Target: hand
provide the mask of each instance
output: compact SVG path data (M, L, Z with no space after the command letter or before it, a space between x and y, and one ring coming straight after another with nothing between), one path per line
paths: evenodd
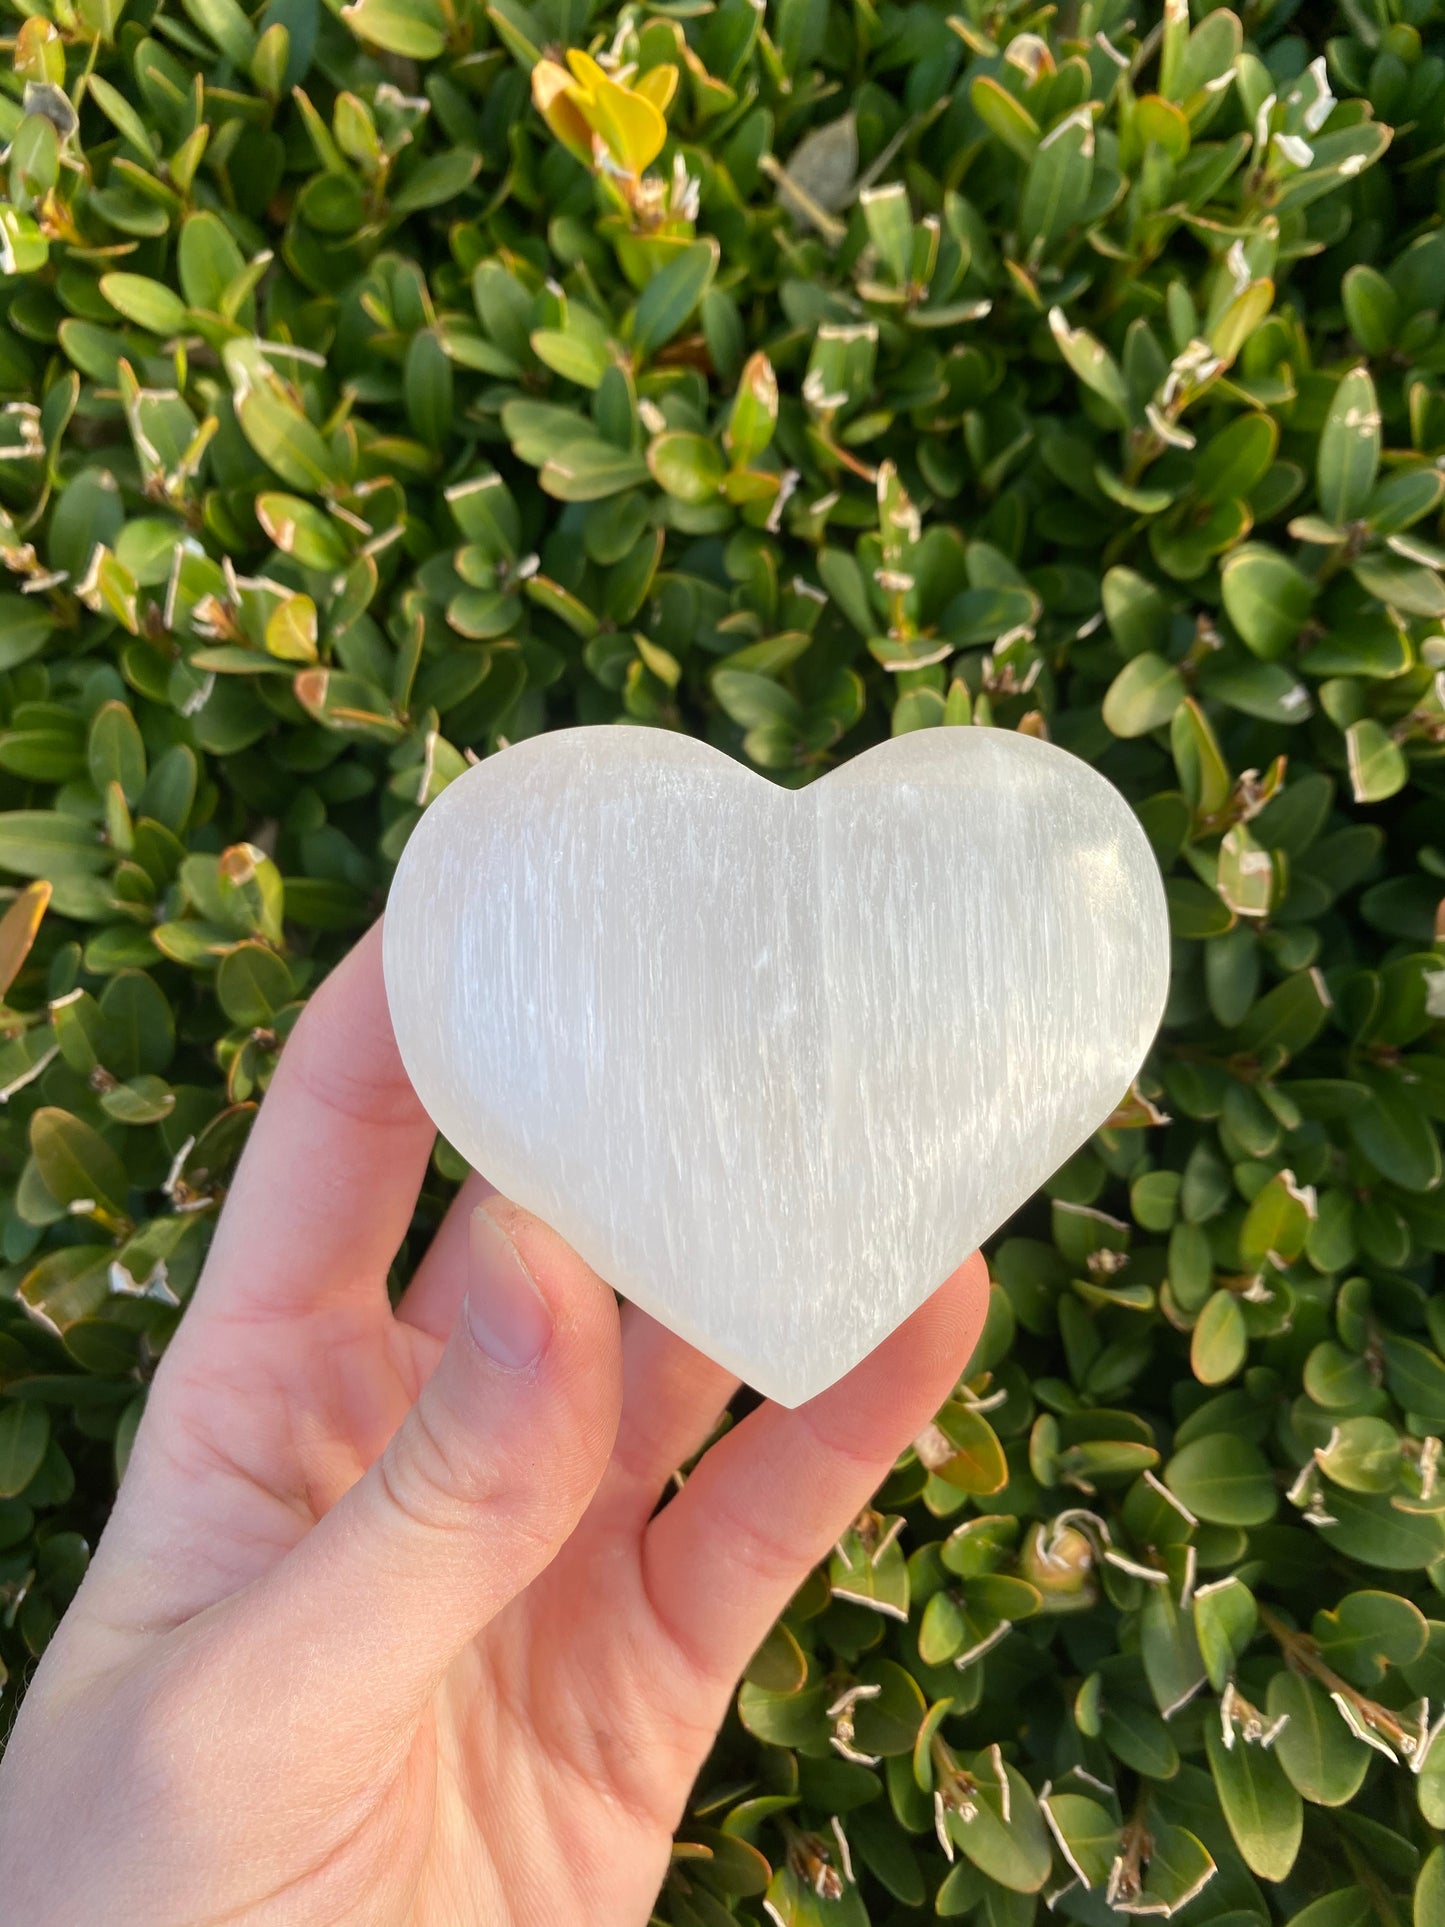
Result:
M36 1673L0 1772L0 1868L9 1919L36 1927L175 1927L411 1923L419 1927L642 1927L668 1864L670 1838L744 1666L796 1588L950 1391L975 1342L987 1297L984 1268L973 1258L864 1364L800 1410L761 1406L713 1445L669 1504L655 1511L672 1470L705 1442L737 1382L608 1289L551 1230L473 1179L463 1188L395 1313L385 1288L435 1141L392 1040L374 930L320 989L291 1038L241 1163L194 1301L156 1376L125 1481L88 1577Z

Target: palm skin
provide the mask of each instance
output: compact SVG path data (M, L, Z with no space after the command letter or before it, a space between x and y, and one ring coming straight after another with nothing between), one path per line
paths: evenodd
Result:
M674 1468L704 1445L737 1382L607 1289L552 1231L470 1180L394 1312L385 1277L409 1221L434 1138L394 1050L373 931L314 998L289 1044L246 1151L193 1304L157 1375L124 1485L86 1581L36 1674L0 1769L0 1862L16 1917L32 1927L278 1927L472 1927L643 1927L666 1868L672 1832L744 1665L791 1594L951 1389L977 1337L987 1291L973 1259L845 1381L795 1412L763 1405L708 1449L678 1494L656 1509ZM546 1303L552 1332L535 1366L511 1370L480 1350L463 1309L515 1257Z

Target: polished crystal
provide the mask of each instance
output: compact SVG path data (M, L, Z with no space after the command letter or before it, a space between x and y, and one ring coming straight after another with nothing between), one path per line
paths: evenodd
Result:
M614 726L558 731L507 747L455 780L428 809L402 856L386 918L384 968L402 1058L425 1106L448 1141L504 1192L552 1224L619 1291L764 1393L792 1406L826 1387L870 1351L1107 1118L1126 1092L1155 1033L1168 983L1168 932L1160 877L1142 829L1116 790L1085 762L1030 737L982 727L930 728L882 743L800 791L777 787L717 750L663 730Z

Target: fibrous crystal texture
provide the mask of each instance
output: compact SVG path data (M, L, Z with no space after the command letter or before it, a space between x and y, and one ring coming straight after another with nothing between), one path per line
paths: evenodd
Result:
M799 792L778 788L711 747L660 730L616 726L559 731L511 746L454 781L428 810L405 850L386 915L384 967L404 1064L439 1131L501 1190L553 1225L611 1285L763 1393L792 1406L825 1388L880 1342L1112 1112L1138 1070L1161 1015L1168 978L1168 931L1160 877L1142 829L1114 788L1082 761L1032 738L987 728L929 728L878 745Z

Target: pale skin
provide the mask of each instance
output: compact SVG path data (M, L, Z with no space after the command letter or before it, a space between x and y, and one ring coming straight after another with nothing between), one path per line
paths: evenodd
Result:
M290 1040L247 1146L192 1305L155 1378L126 1479L88 1576L32 1682L0 1771L0 1890L25 1927L394 1927L643 1927L667 1866L671 1836L744 1666L787 1601L951 1390L975 1343L987 1298L983 1264L972 1258L866 1362L801 1409L762 1405L715 1443L660 1512L673 1472L707 1441L737 1381L614 1293L544 1224L470 1180L394 1312L385 1281L413 1211L435 1136L406 1079L389 1028L374 930L316 994Z

